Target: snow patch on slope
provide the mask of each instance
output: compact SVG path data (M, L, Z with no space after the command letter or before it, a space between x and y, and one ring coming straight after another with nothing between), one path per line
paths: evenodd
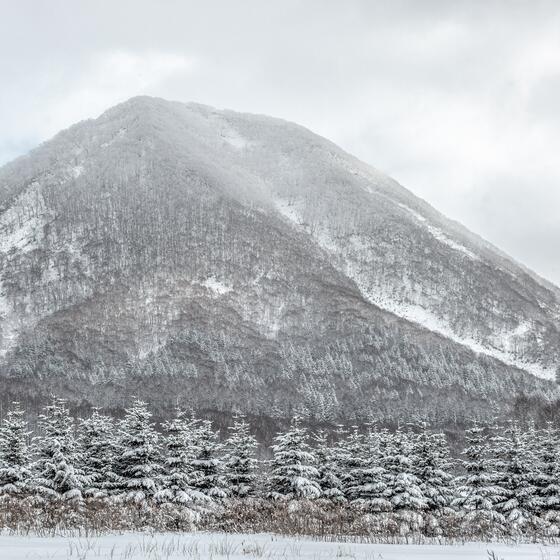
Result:
M359 271L355 269L351 262L346 260L346 273L356 284L364 297L377 306L402 318L418 325L466 347L477 353L498 359L507 365L521 369L537 377L545 379L553 379L555 375L553 368L546 368L538 364L522 360L515 356L515 343L532 329L530 323L524 322L519 324L514 331L502 333L498 341L504 350L483 344L472 337L461 336L454 332L449 323L419 305L398 302L388 295L383 293L382 289L376 292L366 287L361 280ZM472 259L479 260L478 256L459 244L448 238L437 228L428 224L426 219L409 208L401 204L405 208L416 216L418 220L426 225L427 229L436 239L465 254ZM314 232L314 238L322 248L332 253L340 255L341 249L325 229L320 229ZM302 222L295 203L288 204L285 200L276 200L275 205L278 211L292 222L301 226ZM359 236L353 235L348 238L352 246L360 251L367 250L367 246Z
M229 293L234 289L232 287L222 282L213 276L211 276L202 282L201 285L208 289L211 292L217 296L220 296Z
M126 133L126 128L122 128L118 130L118 131L112 139L101 144L101 148L106 148L110 146L115 143L118 139L122 138Z
M297 203L293 201L287 201L283 199L278 198L273 200L274 206L279 213L286 218L291 222L297 225L302 225L302 221L299 213L297 207Z
M19 195L11 206L0 215L0 252L3 260L12 258L14 253L20 256L37 249L44 236L44 227L46 223L46 208L39 182L31 183L29 188ZM1 278L0 280L0 356L5 356L10 349L15 345L22 322L20 316L15 311L12 304L7 296L7 291Z
M8 253L16 248L20 253L26 253L38 247L38 242L42 239L45 222L44 216L45 206L38 184L34 183L30 188L17 197L16 201L0 216L0 253Z
M448 237L442 230L431 224L428 221L425 217L402 203L397 204L414 216L417 221L422 224L427 231L437 240L455 250L464 254L472 260L481 260L478 256L467 248Z
M553 368L546 368L540 365L517 358L513 354L513 348L505 342L504 347L512 352L501 350L497 348L491 348L472 338L456 334L448 323L421 306L397 302L381 292L375 293L366 289L354 278L363 295L370 301L381 308L418 325L466 347L478 354L482 354L499 360L507 365L523 370L537 377L544 379L553 379L555 374ZM514 336L519 337L521 331L526 332L527 325L522 324L512 333L504 333L504 339L508 340Z
M221 132L220 137L228 144L239 150L247 148L250 144L248 140L244 138L236 131L232 129L228 129Z

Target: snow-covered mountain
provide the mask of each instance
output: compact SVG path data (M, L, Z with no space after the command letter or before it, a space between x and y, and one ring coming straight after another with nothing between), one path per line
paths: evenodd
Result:
M155 395L162 408L179 397L195 407L227 411L237 407L256 414L282 416L296 408L319 419L388 417L415 414L457 418L493 408L506 411L520 394L552 395L552 380L560 360L560 290L419 199L399 184L300 126L268 117L216 110L206 106L139 97L112 108L97 119L77 124L25 156L0 169L0 350L2 387L7 397L41 397L52 391L102 404L119 405L128 393Z

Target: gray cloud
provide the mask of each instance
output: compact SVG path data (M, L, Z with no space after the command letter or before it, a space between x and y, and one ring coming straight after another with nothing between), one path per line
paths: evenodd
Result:
M296 121L329 138L367 162L388 173L454 219L458 219L535 270L560 284L560 219L560 170L555 162L560 149L560 34L560 5L553 1L404 1L338 0L226 1L84 0L80 2L23 0L3 4L0 25L0 163L5 162L77 120L96 116L109 106L140 93L278 116Z

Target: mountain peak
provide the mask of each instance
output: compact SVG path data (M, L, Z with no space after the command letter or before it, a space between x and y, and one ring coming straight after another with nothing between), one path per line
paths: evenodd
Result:
M64 386L72 398L93 394L98 404L114 404L127 392L155 391L163 408L180 393L193 406L221 410L236 408L259 414L287 415L294 406L318 418L335 420L344 416L394 418L397 410L466 416L486 408L511 406L517 395L551 391L550 386L536 377L551 378L560 359L560 299L557 292L475 235L449 220L395 182L303 127L273 118L141 96L117 105L95 120L81 122L0 171L0 361L11 388Z

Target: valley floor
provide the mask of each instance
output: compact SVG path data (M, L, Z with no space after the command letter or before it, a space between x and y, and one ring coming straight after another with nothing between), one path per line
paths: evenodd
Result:
M47 537L0 535L0 559L5 560L234 560L266 559L271 560L450 560L560 560L560 545L548 545L528 544L519 545L472 543L461 545L369 544L313 541L305 538L283 537L269 534L247 535L240 534L228 535L217 533L151 534L126 534L89 537Z

